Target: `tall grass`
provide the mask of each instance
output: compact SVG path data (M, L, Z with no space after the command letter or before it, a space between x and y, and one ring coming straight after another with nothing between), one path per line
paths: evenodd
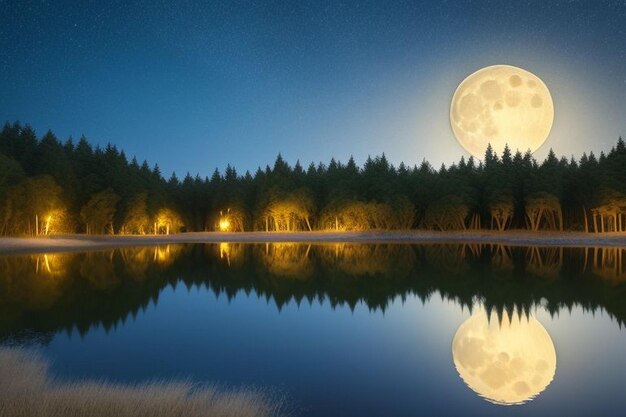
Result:
M48 362L37 353L16 347L0 347L0 417L124 417L128 416L151 417L170 417L174 416L187 417L205 416L218 417L260 417L286 415L284 399L269 395L259 390L221 391L209 386L198 386L188 382L156 382L134 385L125 385L94 381L64 382L56 380L49 375Z

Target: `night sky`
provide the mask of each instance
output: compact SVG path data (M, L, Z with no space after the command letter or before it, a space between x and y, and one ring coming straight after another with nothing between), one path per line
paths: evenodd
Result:
M112 143L141 160L159 164L164 175L190 173L204 176L231 163L241 172L272 163L279 151L289 163L355 158L358 163L384 152L393 163L419 164L424 157L437 167L468 156L455 140L449 124L450 99L458 83L471 72L491 64L508 64L525 68L542 78L550 89L555 105L555 121L549 139L535 156L542 159L550 146L560 155L580 155L585 151L609 150L619 135L626 136L626 1L501 1L377 2L303 1L225 2L167 1L0 1L0 120L29 123L40 135L51 129L61 138L86 136L94 144Z

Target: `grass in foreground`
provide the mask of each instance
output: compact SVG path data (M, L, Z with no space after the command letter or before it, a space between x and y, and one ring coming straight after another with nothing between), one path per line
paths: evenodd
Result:
M224 392L209 386L198 386L188 382L154 382L135 385L124 385L95 381L66 382L56 381L48 374L48 362L35 352L13 347L0 347L0 417L76 417L124 417L128 416L151 417L168 417L172 416L189 417L203 416L220 417L260 417L285 415L285 404L284 400L270 396L258 390L247 390Z

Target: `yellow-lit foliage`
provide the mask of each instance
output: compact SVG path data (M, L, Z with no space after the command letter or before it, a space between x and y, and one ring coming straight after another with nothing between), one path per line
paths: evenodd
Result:
M262 216L265 221L265 231L285 231L312 230L310 221L314 210L314 206L313 199L306 190L302 189L281 197L274 196L266 207Z
M27 178L19 184L9 189L0 211L0 226L3 234L18 235L22 234L35 235L45 235L72 232L65 205L61 200L62 190L50 175L41 177Z
M63 233L69 230L69 228L67 225L68 221L67 216L67 212L63 209L56 209L46 213L40 221L39 230L39 235L49 235L54 234Z
M164 234L168 235L171 233L178 233L183 226L182 218L173 210L168 208L164 208L159 211L156 216L155 223L156 227L155 234Z
M407 229L412 226L414 219L414 211L413 207L408 200L398 201L396 212L390 205L386 203L369 202L369 203L354 200L350 200L339 204L331 205L324 209L321 216L320 221L321 228L327 230L352 231L362 231L378 229L386 230L393 229Z
M370 206L366 203L358 201L349 201L334 207L327 207L322 213L320 220L321 225L323 229L330 229L340 231L356 231L369 230L371 226L370 218L371 214Z
M219 217L217 221L216 229L223 232L241 232L245 231L245 215L242 209L235 208L229 208L224 211L220 211Z
M150 219L147 210L147 202L146 204L147 197L145 193L141 193L131 200L126 210L122 227L121 234L138 234L143 235L149 233L150 229Z

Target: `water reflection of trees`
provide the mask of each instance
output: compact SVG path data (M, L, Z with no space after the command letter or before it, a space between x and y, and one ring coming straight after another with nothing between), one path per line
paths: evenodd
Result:
M592 270L593 274L606 279L620 283L626 281L626 266L624 262L626 258L626 248L593 248L593 261Z
M491 313L511 316L513 310L528 313L539 303L552 313L578 305L587 310L604 309L621 324L626 320L626 269L624 263L626 248L513 247L504 245L488 245L300 244L265 244L177 245L120 249L90 253L0 257L0 339L21 333L40 334L62 330L84 332L96 324L109 329L156 302L164 288L181 283L188 287L206 287L216 295L231 298L242 292L270 300L280 309L288 303L327 302L333 307L345 305L352 308L361 303L372 309L386 309L395 299L415 295L425 302L435 294L471 309L478 300Z
M527 270L532 274L546 278L557 278L563 266L563 247L543 247L531 246L527 248Z
M301 279L305 279L311 276L313 272L313 268L310 259L311 244L283 243L264 244L262 248L256 247L256 258L263 267L271 274L288 278Z
M355 276L400 274L406 275L415 264L415 253L411 247L406 245L376 244L366 245L358 244L336 243L316 247L316 254L326 268L337 270L346 275Z
M152 302L156 303L159 294L167 282L172 282L173 275L166 272L171 264L168 260L180 251L181 247L132 248L75 254L67 254L16 256L0 256L0 270L4 271L0 279L0 337L18 337L23 333L32 335L33 331L40 333L63 330L85 332L93 325L102 325L107 330L130 315L135 315Z

